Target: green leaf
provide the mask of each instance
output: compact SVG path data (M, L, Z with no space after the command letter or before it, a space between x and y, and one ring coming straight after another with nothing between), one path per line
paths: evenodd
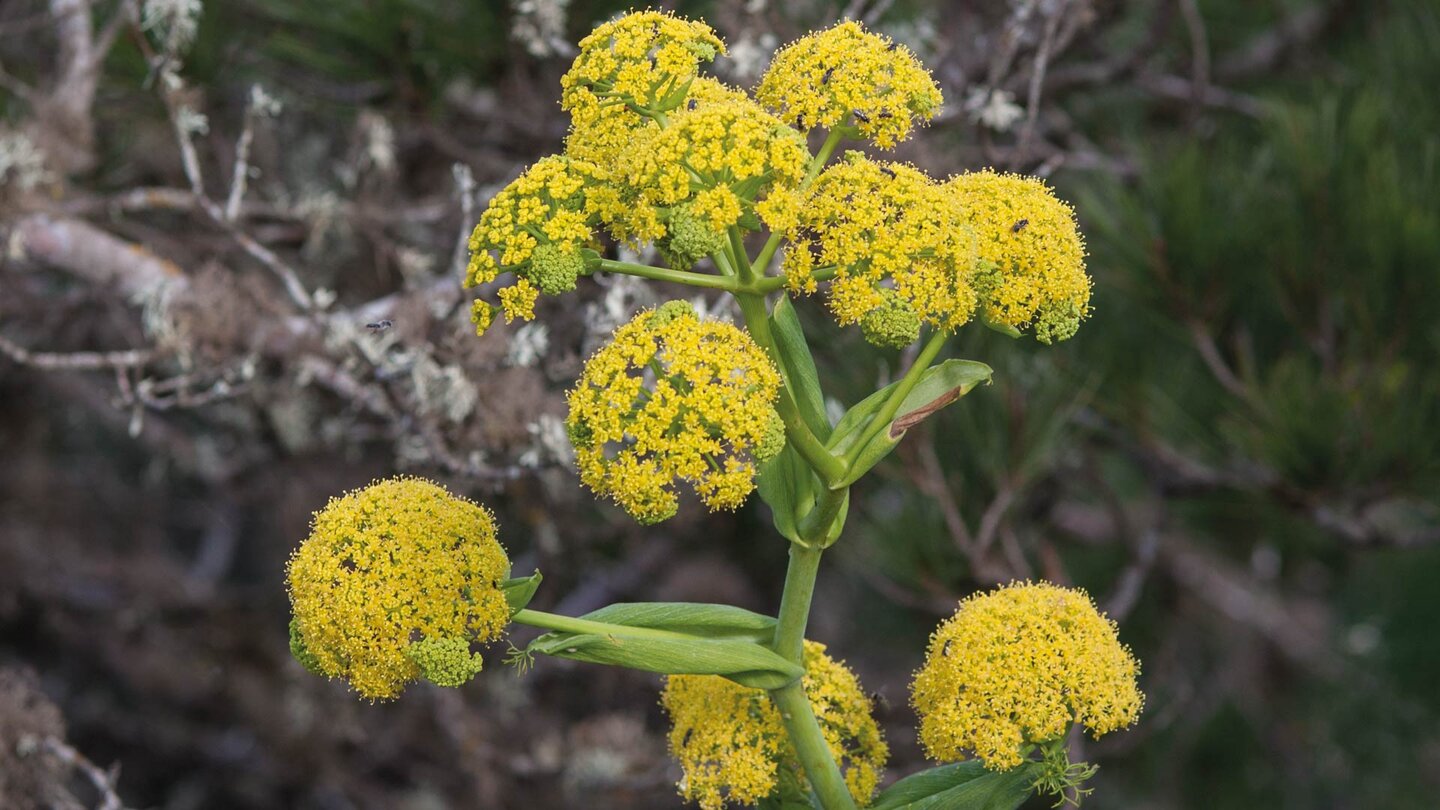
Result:
M617 626L614 633L577 633L553 631L538 637L525 651L586 662L612 665L665 674L718 674L747 686L769 690L788 685L803 675L803 669L773 652L768 645L773 641L775 618L730 606L687 603L625 603L608 606L580 618ZM625 628L672 633L668 636L627 634Z
M527 606L537 591L542 580L542 576L538 569L529 577L505 579L500 586L510 607L512 615Z
M995 772L986 770L978 760L968 761L933 768L900 780L880 794L870 806L870 810L1015 810L1031 793L1040 763L1030 762L1009 771Z
M729 605L679 602L639 602L613 604L584 615L583 619L633 627L665 630L699 637L740 639L766 645L772 643L776 618Z
M807 512L816 501L816 481L812 472L794 448L787 445L782 451L762 464L757 479L757 490L761 498L771 509L773 522L777 531L792 542L801 542L798 525L799 517Z
M789 390L799 408L802 418L821 441L828 439L832 429L828 418L815 364L796 312L788 296L781 295L773 309L771 317L772 331L783 366L782 371Z
M951 359L927 369L904 400L887 426L876 432L856 458L856 463L840 484L847 485L861 477L892 451L910 428L967 394L976 386L991 379L993 372L989 366L975 361ZM835 427L836 440L832 451L846 454L857 441L863 441L897 382L874 393L850 409Z

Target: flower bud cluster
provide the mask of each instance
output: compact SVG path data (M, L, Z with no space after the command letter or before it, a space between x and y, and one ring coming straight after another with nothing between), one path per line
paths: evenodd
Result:
M423 479L395 477L331 500L314 518L310 535L293 554L286 571L292 608L291 651L311 671L347 680L360 695L372 699L397 698L406 684L422 677L443 686L459 686L480 670L480 657L470 651L471 643L498 639L509 622L510 610L500 585L509 571L508 558L496 538L495 520L486 509Z
M679 506L673 483L687 480L710 510L735 509L752 492L758 465L784 448L783 426L775 409L781 379L773 363L748 335L728 322L701 320L685 302L671 302L655 310L645 310L615 331L610 343L591 356L575 389L570 392L567 424L582 482L598 494L609 497L641 523L654 523L673 517Z
M978 239L980 259L994 268L975 281L988 320L1018 329L1033 325L1037 340L1047 344L1074 336L1082 319L1088 315L1092 283L1085 270L1085 250L1072 207L1058 198L1041 179L1019 175L984 171L960 174L945 184Z
M875 162L854 151L818 176L816 181L794 208L797 213L788 231L790 242L783 264L791 292L809 292L817 288L813 276L816 266L834 267L836 272L828 297L831 311L840 325L861 324L868 339L881 345L902 346L916 339L921 321L950 332L970 320L978 299L971 280L977 265L976 241L951 195L922 172L906 164Z
M777 52L755 93L759 101L781 118L803 132L819 127L854 126L860 135L887 150L910 136L915 120L928 121L941 108L942 94L930 73L909 50L886 37L868 31L857 21L845 21L831 28L804 36Z
M925 662L912 684L912 702L921 718L920 739L928 755L942 761L958 761L971 751L992 770L1008 770L1023 763L1026 747L1058 740L1079 722L1097 737L1135 722L1144 701L1136 682L1139 665L1128 649L1119 642L1115 624L1101 615L1085 592L1042 583L1014 583L987 594L970 596L932 636Z
M501 272L514 273L515 283L498 291L506 321L534 319L534 306L539 294L555 295L574 289L578 277L586 272L592 253L586 247L594 237L594 212L586 197L587 184L593 182L597 171L591 163L555 155L538 161L502 190L490 202L468 240L471 255L464 286L471 287L494 281ZM471 316L481 334L493 321L494 307L477 298Z

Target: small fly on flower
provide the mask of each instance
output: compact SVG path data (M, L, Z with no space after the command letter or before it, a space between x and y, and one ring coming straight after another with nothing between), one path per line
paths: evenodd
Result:
M393 326L393 322L387 319L383 319L375 322L367 323L365 327L374 333L381 333L389 329Z
M871 120L867 114L857 109L852 111L853 116L860 122L868 124Z
M1028 218L1022 218L1013 225L1011 229L1011 233L1018 233L1024 229L1029 223Z
M820 82L824 84L829 82L835 70L835 67L828 67L823 73Z

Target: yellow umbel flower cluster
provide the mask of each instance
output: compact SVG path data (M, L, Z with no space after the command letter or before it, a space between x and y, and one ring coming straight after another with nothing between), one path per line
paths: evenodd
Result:
M746 98L698 104L671 117L666 127L646 131L625 154L623 181L647 207L679 207L717 232L737 224L774 185L791 186L800 183L811 157L801 136ZM746 222L751 229L758 228L758 222Z
M395 699L407 683L423 676L443 685L459 685L479 671L480 659L468 651L471 641L492 641L502 634L511 614L500 586L509 569L508 559L496 538L495 520L485 508L452 494L437 484L417 478L396 478L378 482L330 501L314 518L311 533L290 558L287 575L293 614L292 649L306 666L328 676L345 678L360 695L372 699Z
M772 795L795 799L807 796L809 787L778 711L763 690L744 687L720 676L670 675L660 701L671 717L670 748L684 771L681 794L705 810L721 810L729 802L751 806ZM871 703L853 672L825 654L824 644L806 641L804 657L806 670L802 683L828 745L857 804L866 805L879 781L889 752L873 716Z
M915 120L929 121L939 109L943 95L930 74L907 48L897 45L888 38L865 30L859 22L848 21L801 38L777 52L755 93L759 101L787 122L806 132L815 127L834 128L847 122L879 147L888 149L909 137Z
M534 319L534 304L540 292L553 295L574 289L578 277L587 271L586 245L594 238L592 209L587 206L586 187L595 181L596 169L592 164L559 156L542 158L502 190L490 202L468 240L471 255L465 281L466 288L492 282L502 272L514 272L517 282L499 292L506 321ZM494 309L478 299L471 314L478 332L483 333L493 319Z
M568 431L575 448L581 481L599 495L608 496L641 523L656 523L674 515L679 505L672 486L677 479L687 480L710 510L737 508L752 491L758 464L779 452L784 442L783 426L775 409L781 379L773 363L745 332L726 322L700 320L688 303L672 301L656 310L643 311L613 333L611 342L590 358L575 389L569 393Z
M708 24L680 19L667 13L647 11L628 14L598 27L580 42L579 52L570 69L562 78L562 107L572 115L572 128L566 142L566 154L609 166L629 142L631 134L682 103L702 62L710 62L726 48Z
M970 282L977 266L976 241L950 194L921 171L904 164L875 162L853 151L819 176L795 209L796 217L788 232L790 243L782 265L792 292L813 292L816 265L837 269L829 295L829 306L840 325L862 323L870 339L883 345L903 345L918 336L919 321L952 332L971 318L978 298ZM900 328L907 319L914 323L911 329Z
M1085 250L1072 207L1057 198L1042 180L1019 175L982 171L955 176L946 185L978 237L980 258L996 267L988 277L976 277L986 315L990 321L1019 329L1033 324L1037 339L1046 344L1073 336L1081 320L1088 315L1091 283L1085 269Z
M970 596L932 636L925 663L912 684L912 701L921 719L920 740L931 758L954 762L971 750L992 770L1007 770L1022 764L1027 747L1059 739L1077 722L1085 726L1096 737L1134 723L1144 701L1136 683L1139 664L1118 639L1116 625L1099 613L1085 592L1042 583L1015 583L987 594Z

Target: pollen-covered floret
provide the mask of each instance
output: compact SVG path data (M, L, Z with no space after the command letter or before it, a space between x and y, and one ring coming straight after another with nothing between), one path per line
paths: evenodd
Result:
M660 701L671 717L670 748L685 773L680 794L705 810L720 810L728 804L753 805L770 796L801 801L810 789L778 711L763 690L744 687L720 676L670 675ZM806 673L802 682L828 747L840 767L853 797L863 807L869 800L880 779L889 750L872 715L872 705L853 672L824 653L824 644L805 642Z
M592 355L569 398L568 432L575 447L581 481L599 495L608 496L641 523L656 523L674 515L678 507L674 481L687 480L710 510L735 509L752 492L758 465L779 450L772 437L779 419L775 406L781 380L773 363L748 335L727 322L700 320L687 304L675 301L657 310L645 310L615 331L610 343Z
M1091 281L1085 270L1085 248L1071 206L1057 198L1041 179L984 170L955 176L944 187L956 199L965 218L979 239L980 259L995 266L994 272L976 278L985 314L989 321L1018 329L1033 326L1037 339L1046 344L1072 337L1089 311Z
M747 99L699 105L676 113L664 129L645 130L643 137L637 137L622 159L623 175L616 178L642 205L660 208L687 205L689 212L706 221L713 230L722 231L732 225L758 226L744 216L776 186L794 186L804 177L810 157L802 137Z
M875 162L853 151L821 174L796 207L796 220L787 233L791 243L781 264L792 292L813 292L816 267L834 269L834 280L829 293L829 306L841 326L871 321L867 336L884 320L896 326L890 315L902 304L920 321L951 332L972 318L977 299L972 283L977 264L975 240L950 196L922 172L906 164ZM898 331L885 337L899 341Z
M511 613L500 585L509 570L508 560L496 537L494 518L486 509L425 480L395 477L331 500L314 518L311 533L290 558L287 575L293 615L291 647L302 664L322 674L346 679L359 694L370 699L395 699L408 682L433 675L448 683L460 683L479 668L479 657L469 654L469 643L494 640L503 633Z
M1075 722L1085 726L1097 737L1135 722L1144 702L1137 685L1138 662L1118 639L1116 625L1101 614L1085 592L1042 583L1015 583L987 594L970 596L932 636L924 665L912 684L912 701L921 719L919 738L930 758L957 762L970 750L992 770L1007 770L1022 764L1024 747L1063 738Z
M879 147L888 149L909 137L915 120L928 121L940 108L943 95L931 75L908 49L892 42L889 38L865 30L859 22L847 21L825 30L808 34L778 51L756 90L757 99L785 121L806 132L815 127L833 128L847 122Z
M494 281L500 273L512 272L526 288L517 293L501 291L502 300L519 302L529 297L529 306L506 305L507 321L516 317L533 318L534 291L552 295L574 289L576 279L586 270L586 247L594 236L595 215L586 198L586 190L597 183L596 167L586 162L555 155L536 162L492 199L469 237L470 260L465 280L466 288ZM489 326L476 316L477 327Z
M608 167L628 141L630 133L652 122L654 116L679 108L688 96L700 65L725 52L724 44L707 24L682 19L660 11L634 12L598 27L580 42L579 54L562 80L562 107L572 115L572 129L566 144L567 154Z

